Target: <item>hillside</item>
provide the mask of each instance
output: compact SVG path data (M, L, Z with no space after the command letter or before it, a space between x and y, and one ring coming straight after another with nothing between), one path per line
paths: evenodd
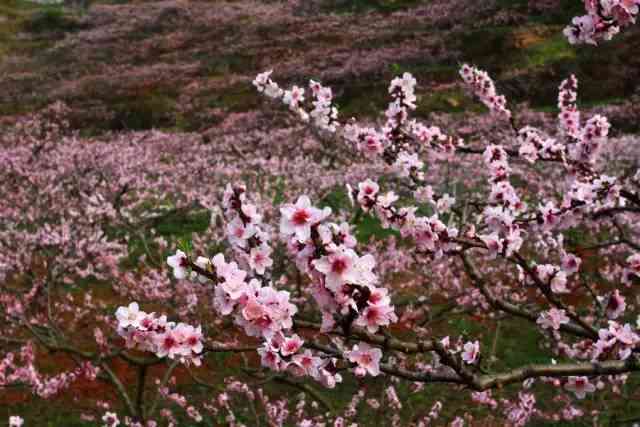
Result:
M249 83L258 71L274 68L279 81L302 83L311 76L335 88L343 113L376 113L386 102L386 81L400 71L410 71L419 79L419 115L425 116L432 112L459 112L475 108L458 86L458 64L468 61L489 70L511 101L528 102L536 109L554 109L557 84L567 75L574 72L581 82L580 95L584 106L617 103L638 89L640 58L633 50L640 42L640 29L635 28L618 37L603 50L587 46L571 47L560 32L581 3L567 0L548 2L492 0L469 7L465 0L316 0L308 2L179 0L94 2L88 10L50 6L43 8L18 0L11 0L0 8L0 18L6 22L0 35L0 112L4 117L36 109L60 99L74 108L73 125L89 135L108 130L160 128L200 132L218 123L230 113L260 111L260 101Z

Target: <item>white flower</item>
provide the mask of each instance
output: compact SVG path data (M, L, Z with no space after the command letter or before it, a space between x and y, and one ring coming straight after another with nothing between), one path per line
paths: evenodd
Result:
M168 265L173 268L173 274L176 279L183 279L187 277L188 260L185 253L180 250L177 250L176 254L168 257L167 262Z
M291 90L284 91L283 102L288 106L293 109L299 106L300 103L304 101L304 89L297 86L293 86Z
M147 314L139 310L139 305L135 302L131 302L128 307L119 307L116 312L116 317L118 321L118 326L123 329L131 326L135 328L140 328L140 322Z
M455 204L456 199L452 197L448 194L444 194L437 202L437 208L439 212L444 213L448 212L451 207Z
M468 364L474 364L476 361L480 350L478 341L473 342L468 342L464 345L463 350L462 357L461 355L463 361Z
M102 418L105 427L116 427L121 424L116 413L110 412L106 412Z
M270 79L270 75L272 74L273 70L269 70L264 72L257 75L253 82L253 84L257 87L259 91L262 91L261 88L262 87L268 83Z
M565 389L574 393L578 399L583 399L587 393L593 393L596 389L595 385L590 383L587 377L583 376L572 376L568 378L568 382L565 384Z

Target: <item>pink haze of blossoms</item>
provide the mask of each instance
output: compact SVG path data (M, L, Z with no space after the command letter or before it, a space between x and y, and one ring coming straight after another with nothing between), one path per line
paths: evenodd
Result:
M504 134L473 141L410 117L420 101L415 78L407 72L391 81L388 90L390 101L379 122L341 121L332 89L316 81L281 89L268 70L252 82L258 91L287 109L322 142L313 148L338 151L347 165L332 179L317 180L319 188L344 183L352 206L347 213L322 206L309 166L333 170L325 159L299 167L246 158L234 140L225 140L245 162L244 167L222 166L225 179L208 181L211 157L230 164L228 155L192 141L170 142L156 132L140 135L133 141L92 142L80 145L61 122L33 121L18 127L0 154L8 169L1 175L10 188L2 205L6 220L0 232L0 276L4 281L28 279L28 290L19 296L13 285L0 294L8 335L28 334L33 340L0 358L0 385L23 384L40 397L51 398L82 378L110 382L126 408L123 412L101 401L99 414L84 417L108 426L178 425L177 412L197 423L208 417L230 425L241 425L238 406L250 409L273 425L353 425L360 406L388 411L388 423L398 426L409 395L422 392L426 384L445 383L470 389L472 402L499 411L505 423L521 427L535 417L555 421L584 417L580 402L593 393L618 393L636 367L640 341L637 305L630 290L640 278L637 218L640 206L638 169L622 172L608 166L616 147L609 121L600 113L586 119L577 106L578 80L570 75L559 87L557 124L551 130L524 123L487 73L465 63L459 72L469 91L506 130ZM524 368L492 367L494 356L478 336L436 333L428 324L439 316L424 294L407 304L393 303L399 294L390 278L394 272L416 274L418 281L398 284L431 296L425 286L430 284L454 303L450 310L475 314L490 323L493 316L516 317L538 329L553 360ZM196 369L213 369L207 355L217 352L243 355L246 374L258 382L280 381L291 386L309 385L297 399L273 399L260 387L230 377L213 400L202 402L178 392L172 373L179 365L205 386ZM577 18L565 33L573 43L605 40L634 21L639 8L635 1L587 2L587 17ZM179 249L168 250L175 243L141 234L137 217L154 222L164 214L148 210L150 204L169 206L165 210L201 209L212 215L211 228ZM324 415L314 387L335 388L351 373L361 381L387 380L380 394L367 394L366 386L356 392L342 414ZM81 304L60 290L82 280L108 281L121 298L130 301L114 311L87 293ZM79 362L73 370L49 377L37 370L34 345L71 355ZM360 244L350 213L372 219L394 235L386 247ZM87 351L62 330L62 320L74 328L92 316L99 325L89 333L97 348ZM138 372L137 397L132 396L111 368L116 357L128 363ZM605 263L596 265L610 286L596 286L585 273L585 252L598 250ZM274 207L269 179L292 168L284 203ZM144 246L140 272L121 271L128 244ZM148 365L166 368L164 377L156 379L156 401L144 402ZM554 387L560 396L547 411L535 397L539 386ZM431 425L441 416L441 401L416 417L415 426ZM202 194L221 181L230 181L218 201ZM261 171L250 185L240 183L249 162ZM592 237L587 247L571 238L571 231L578 229ZM471 177L449 169L471 164L481 171ZM450 419L450 426L473 422L472 413ZM518 394L496 396L511 383L520 386ZM261 367L250 367L244 353L256 354ZM395 334L398 324L409 325L412 334ZM22 417L11 416L9 425L22 425ZM243 345L230 329L250 338ZM157 147L140 149L149 138ZM397 384L406 380L408 395ZM570 297L589 301L578 306ZM51 114L64 113L58 104ZM461 182L448 183L451 174Z

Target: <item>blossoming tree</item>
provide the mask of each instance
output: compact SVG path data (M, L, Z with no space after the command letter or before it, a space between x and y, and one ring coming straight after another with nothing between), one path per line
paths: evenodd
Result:
M468 391L473 402L500 411L510 425L524 425L533 417L570 420L585 414L580 402L593 393L617 393L639 368L640 337L634 289L640 279L640 177L636 158L609 137L611 125L601 114L585 119L577 107L578 81L571 75L559 84L557 129L543 129L524 123L486 72L465 64L459 70L463 82L504 131L471 141L410 117L418 102L415 79L409 72L390 81L390 102L379 123L342 120L331 89L312 79L305 87L281 88L268 70L252 82L265 97L286 108L321 142L320 161L289 177L301 191L279 206L240 180L245 171L227 170L222 178L208 179L211 146L156 141L154 148L121 140L117 157L110 153L114 146L93 141L78 147L76 135L64 135L64 121L31 122L1 154L8 170L1 175L11 190L2 205L5 222L0 230L2 294L3 341L21 349L5 352L0 363L0 385L25 384L41 397L51 397L80 378L106 381L116 390L125 410L103 403L101 420L106 426L176 424L174 404L193 420L242 425L242 407L251 409L251 423L307 426L351 423L362 400L372 409L389 408L389 424L436 424L444 405L439 401L407 418L397 389L420 395L433 383ZM180 207L196 205L213 212L211 229L173 249L165 239L144 236L138 217L148 216L150 202ZM585 17L577 18L564 32L572 43L605 40L636 20L638 0L587 1ZM538 363L509 366L496 358L497 328L504 319L521 322L538 331L549 358ZM200 376L216 368L212 353L238 354L248 381L231 380L212 402L171 391L177 369L184 369L193 383L205 388L218 388ZM352 208L339 210L318 204L322 179L314 189L312 175L323 175L327 151L339 154L341 176ZM495 329L493 348L488 348L487 334L431 327L432 321L452 313L470 316ZM63 287L81 287L83 279L106 283L129 302L114 309L86 293L82 301ZM76 366L52 378L38 371L36 346L70 355ZM318 390L355 382L361 385L342 414L336 411ZM365 217L381 225L391 239L367 246L358 240L353 228ZM269 398L258 385L274 380L304 392L295 400ZM86 319L98 324L90 333L95 344L88 350L73 340ZM113 369L117 358L136 372L135 387L130 387ZM139 271L127 270L122 264L135 243L142 252ZM536 391L547 388L557 391L559 397L544 409L536 400ZM384 378L382 398L371 397L366 380ZM207 195L207 186L218 185L227 180L219 203ZM153 397L148 396L150 370L160 368ZM409 288L413 300L399 303L397 287ZM459 426L474 418L470 413L444 421ZM245 396L245 404L235 408L229 394ZM10 425L22 425L21 417L11 416ZM494 393L505 388L512 392L498 398ZM393 280L398 271L411 279ZM165 166L168 155L179 163Z

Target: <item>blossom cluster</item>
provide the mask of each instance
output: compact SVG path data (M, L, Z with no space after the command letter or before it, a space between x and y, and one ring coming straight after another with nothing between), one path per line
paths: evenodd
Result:
M487 247L490 257L501 255L508 257L519 250L523 243L522 229L515 220L517 215L525 211L527 206L520 198L516 190L509 180L511 169L508 160L508 155L502 146L489 145L483 153L484 160L489 172L490 193L487 207L485 208L483 217L489 233L481 234L477 236ZM467 232L467 237L473 237L474 231Z
M319 82L310 79L309 86L313 100L311 103L312 109L305 109L303 104L305 100L304 93L305 89L294 85L288 90L281 89L278 84L270 78L272 70L260 74L254 79L253 84L259 92L264 93L267 97L279 100L297 114L305 123L312 119L312 123L318 128L330 132L335 132L338 126L337 119L338 112L333 100L333 94L331 88L325 87Z
M614 321L610 320L609 327L600 329L598 335L598 341L593 345L592 360L595 361L608 356L613 355L621 360L625 360L629 358L634 350L637 349L640 343L640 336L637 331L635 326L628 324L622 325Z
M24 423L24 419L22 417L18 416L11 416L9 417L9 421L8 423L9 427L22 427Z
M494 82L486 71L480 70L467 64L463 64L460 70L460 74L465 83L470 87L473 92L486 107L495 115L506 119L510 119L512 115L511 111L507 107L507 102L505 96L497 93Z
M183 363L192 363L200 366L200 357L203 351L203 337L201 327L196 327L183 323L177 323L168 321L166 316L153 313L147 313L141 310L135 301L126 306L119 307L115 314L118 322L117 329L118 334L125 340L126 347L150 352L161 358L166 357L179 360Z
M265 339L269 339L279 332L289 330L293 324L293 316L297 313L297 308L290 300L290 292L282 290L277 290L269 285L264 286L260 280L248 277L247 272L239 268L235 261L227 262L222 254L217 254L210 262L219 281L216 285L213 305L222 316L233 315L235 322L244 329L249 336L261 337Z
M455 240L458 236L458 229L454 227L447 227L437 213L430 217L417 215L418 208L414 206L402 207L396 205L400 197L392 191L382 194L379 185L371 180L367 180L358 184L358 190L352 190L352 196L358 203L361 209L366 212L373 212L381 221L383 226L392 228L400 232L403 238L412 238L418 251L423 254L428 254L435 258L442 257L447 251L455 249L457 245Z
M310 349L306 349L302 352L300 351L304 342L297 334L290 337L285 337L282 333L278 333L265 341L264 345L259 348L258 352L261 358L262 365L271 369L277 372L287 372L295 376L309 376L327 388L334 388L337 384L342 382L342 376L338 371L338 359L333 357L323 357L313 353Z
M31 388L34 394L44 399L51 398L69 387L75 382L81 379L94 380L99 372L98 368L89 362L85 361L80 363L76 368L68 372L63 372L53 376L48 377L42 374L35 365L35 349L33 344L29 343L22 347L18 353L8 352L0 362L0 387L18 383L26 385ZM15 420L19 421L19 417Z
M485 309L492 305L534 320L556 346L555 350L570 357L588 360L626 359L637 347L637 336L633 327L612 321L623 316L626 305L624 296L616 289L595 302L602 310L598 315L611 319L609 327L598 331L562 301L563 295L576 293L576 285L583 279L577 274L583 261L566 247L561 231L577 224L585 215L613 209L622 209L632 196L623 196L620 181L601 172L610 125L606 118L597 114L582 124L577 105L577 80L574 75L561 83L559 90L558 138L534 126L518 128L504 97L497 94L493 82L485 72L464 65L461 74L474 93L497 116L507 118L516 138L507 138L503 145L489 143L482 149L464 146L463 142L447 136L437 126L427 126L409 119L409 112L416 107L415 80L409 73L393 80L388 91L393 99L385 113L386 123L380 130L351 121L342 128L343 139L366 157L383 159L401 179L408 181L416 201L428 203L435 211L432 216L423 216L424 208L404 204L405 199L393 191L382 192L380 184L370 179L361 181L355 189L347 185L350 198L365 213L373 213L385 228L392 227L416 246L412 254L440 261L470 249L483 254L489 259L500 258L516 264L519 282L523 287L514 291L506 302L500 299L511 290L500 285L470 292L472 296L459 299L467 304ZM465 222L467 206L457 204L457 198L445 193L437 194L424 172L425 164L421 155L425 149L436 149L450 155L461 152L482 154L487 173L488 191L483 201L470 201L477 213L460 232L452 218L459 216ZM325 219L323 213L313 209L309 201L301 198L296 205L289 205L283 228L285 235L294 235L293 254L309 249L302 262L297 263L299 269L305 271L316 250L302 245L300 240L322 238L308 223ZM513 159L519 157L543 169L552 164L565 174L564 191L559 202L553 197L535 195L528 189L512 183L523 176L523 171L514 172ZM524 393L515 402L503 401L508 418L516 425L523 425L534 415L543 416L536 408L534 394ZM342 276L343 267L351 265L344 251L322 263L312 262L316 270L326 275L324 282L331 289L336 276L343 282L354 279ZM479 345L477 340L451 346L446 338L442 343L444 348L472 368L479 361ZM579 398L592 391L593 386L586 377L570 377L562 381L542 379L572 392ZM538 289L551 306L535 313L516 305L527 300L526 290L532 286ZM629 283L640 272L634 255L624 265L624 279ZM527 240L532 240L533 246L545 260L525 261L523 248ZM569 344L562 334L576 331L593 339ZM580 411L567 404L563 414L567 420L581 415ZM358 366L355 372L368 370L363 366ZM369 353L366 360L376 360ZM510 147L511 139L518 145Z
M312 281L311 285L312 293L322 312L323 318L323 330L328 331L332 329L338 320L341 326L348 328L352 323L373 332L397 320L387 289L376 286L378 278L374 271L376 261L370 253L360 257L354 249L357 243L347 223L338 224L325 221L332 211L328 208L320 209L312 206L308 197L300 196L295 204L286 204L281 207L282 218L280 230L287 243L287 247L299 270L307 274Z
M639 12L640 4L640 0L584 0L587 14L582 16L574 17L571 24L565 28L563 32L571 44L582 43L586 43L595 45L601 40L610 40L624 28L635 23Z
M293 328L293 317L299 309L290 302L290 292L275 289L264 274L264 268L255 268L256 260L246 256L248 251L267 246L268 235L261 231L260 216L247 199L244 186L229 186L225 192L223 203L228 232L227 237L236 255L252 268L255 278L233 261L227 262L223 254L218 254L211 259L199 256L192 265L184 251L178 251L167 259L175 278L196 277L201 281L213 280L215 284L214 308L223 316L234 315L234 320L247 334L264 340L258 351L263 365L275 370L310 376L328 387L332 387L342 379L336 368L337 358L314 355L309 349L301 352L304 342L298 335L286 335ZM373 271L375 261L371 255L358 256L354 250L356 239L350 232L348 224L325 223L332 210L313 207L307 196L301 196L295 204L285 204L281 208L280 232L301 271L307 273L313 281L310 288L323 313L323 326L327 332L335 325L334 315L341 317L341 326L348 326L352 323L373 332L396 320L386 289L375 287L377 279ZM345 354L345 358L354 363L358 374L368 373L377 375L381 352L364 344Z
M271 236L265 230L265 226L256 206L250 203L245 196L246 190L245 186L234 186L228 185L223 196L223 206L226 222L227 238L233 249L237 259L246 265L258 275L264 276L266 271L274 264L271 255L272 251L269 241ZM202 269L207 269L207 260L201 257L196 262Z

